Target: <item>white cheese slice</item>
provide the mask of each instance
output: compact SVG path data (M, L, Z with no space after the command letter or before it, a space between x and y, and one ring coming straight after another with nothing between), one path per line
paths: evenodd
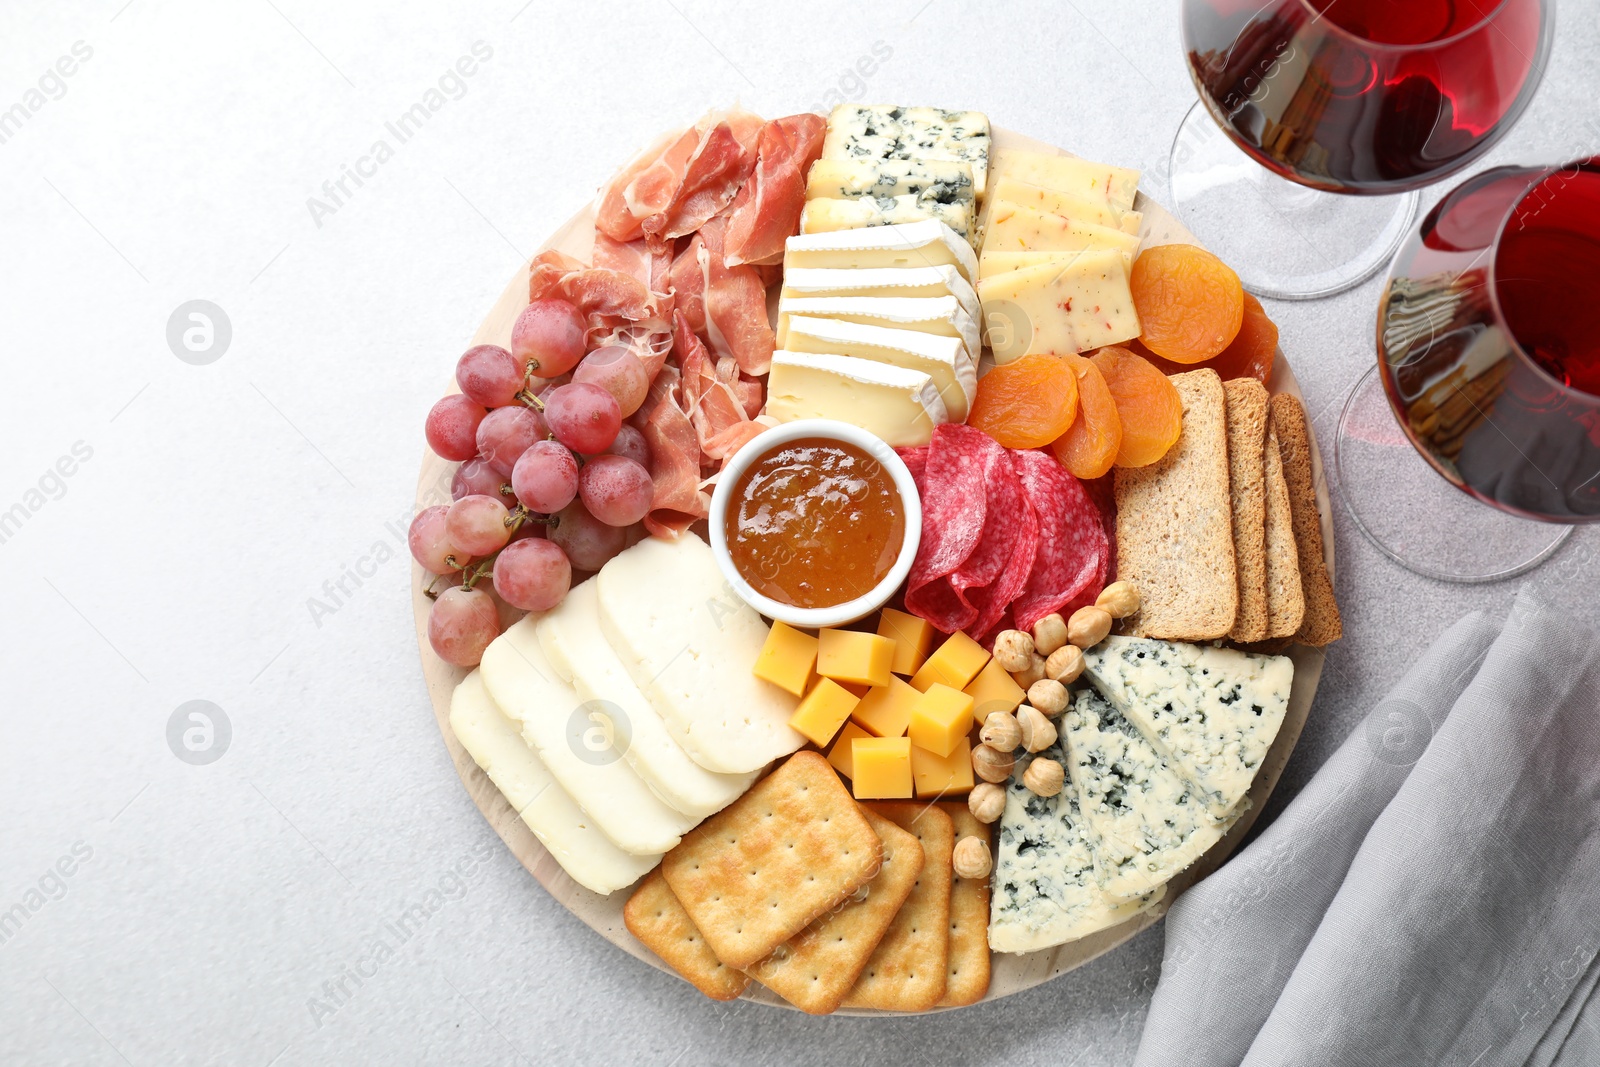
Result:
M1139 171L1094 162L1076 157L1011 149L996 151L991 166L993 180L1009 177L1084 200L1102 203L1119 212L1131 211L1136 200Z
M956 267L948 265L894 268L829 269L825 268L796 268L784 271L780 298L861 297L883 297L904 298L950 296L955 298L970 317L976 321L979 315L979 303L974 289ZM785 323L780 317L777 335L778 347L784 347Z
M1124 252L1130 260L1140 245L1140 237L1116 229L1008 203L999 203L992 212L983 237L983 253L1042 251L1067 252L1110 249Z
M784 263L785 272L797 268L892 268L954 265L970 283L976 279L978 266L972 247L958 234L937 220L924 220L900 225L792 236L787 239Z
M1113 635L1085 653L1085 673L1093 684L1198 790L1212 815L1223 816L1234 810L1245 796L1286 714L1293 678L1293 661L1284 656L1265 656L1236 650Z
M1086 252L1063 264L1048 264L1015 270L981 279L977 288L982 303L985 338L997 363L1006 363L1028 353L1078 353L1121 342L1141 335L1140 323L1134 307L1126 266L1117 252Z
M1149 909L1165 895L1165 885L1135 897L1118 897L1102 889L1098 883L1085 820L1080 813L1075 789L1065 787L1054 797L1040 797L1022 784L1023 773L1032 758L1048 758L1067 763L1059 742L1034 757L1023 754L1007 787L1005 807L1000 820L991 888L991 916L988 932L989 947L1000 952L1026 953L1070 942L1119 924Z
M524 736L557 781L617 847L637 855L665 853L698 821L662 803L611 744L612 736L594 706L585 707L572 688L562 681L543 653L536 634L537 617L526 616L495 639L484 652L479 670L490 696L508 717L519 723Z
M890 328L908 330L958 339L975 359L980 353L981 342L978 324L953 296L911 298L859 297L802 297L780 300L779 317L801 315Z
M812 418L830 418L847 422L873 433L895 448L928 444L934 427L950 420L934 379L926 373L845 355L806 353L778 350L774 353L769 377L766 413L783 422Z
M657 796L673 808L700 820L723 808L745 792L754 781L756 773L720 774L706 770L693 760L673 738L661 718L636 685L600 628L598 605L598 583L592 579L574 587L560 605L543 616L536 626L541 648L553 668L572 686L580 702L602 710L611 722L617 747L629 764Z
M1060 721L1072 782L1087 826L1099 884L1110 893L1126 896L1149 891L1184 870L1223 837L1232 820L1213 817L1193 788L1105 698L1092 689L1082 689Z
M478 671L471 672L457 686L452 695L449 720L452 732L545 848L575 882L594 892L605 895L631 884L658 864L659 854L635 855L622 851L603 833L556 781L513 723L490 698Z
M1088 251L1102 251L1106 249L1083 249L1072 251L985 252L980 256L978 277L979 281L992 276L1020 269L1048 264L1064 266L1070 263ZM1131 252L1123 250L1119 252L1130 271L1134 256Z
M900 224L930 219L942 222L971 244L974 237L972 204L963 202L941 203L906 194L897 196L854 199L819 199L807 201L802 211L800 221L800 234L807 234Z
M806 199L847 199L913 195L922 200L940 203L974 203L976 197L971 164L964 162L929 159L819 159L811 168L807 176Z
M841 104L830 115L822 159L870 159L951 160L971 164L977 197L984 196L990 153L990 132L988 120L982 113L971 111L949 111L928 107L905 108L892 105Z
M786 348L790 352L845 355L929 374L944 401L949 422L964 421L975 396L977 376L977 357L962 340L918 331L883 327L833 319L796 315L789 319Z
M632 678L662 718L674 738L701 767L723 774L748 774L800 748L806 739L787 724L798 702L791 695L751 674L769 631L760 616L736 596L723 579L708 545L688 532L673 541L648 537L610 560L596 576L601 629Z

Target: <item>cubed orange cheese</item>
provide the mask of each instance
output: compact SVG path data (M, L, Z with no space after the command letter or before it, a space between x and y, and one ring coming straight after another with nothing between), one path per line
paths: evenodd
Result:
M857 705L858 698L831 679L822 678L802 700L789 720L789 725L818 746L825 748Z
M974 784L970 741L964 736L948 756L942 757L913 744L910 759L916 797L921 797L969 792Z
M972 727L973 698L961 691L940 683L935 683L912 705L909 736L912 743L942 757L948 756L966 736Z
M846 778L853 778L853 741L857 738L868 738L872 736L853 722L847 722L840 731L829 752L827 758L837 771Z
M990 658L982 646L960 630L951 635L923 664L911 679L912 686L924 693L932 684L941 683L955 689L964 689L977 675Z
M917 616L886 607L881 613L877 629L878 635L895 640L895 653L891 668L894 673L909 676L915 674L925 661L932 646L937 632L928 621Z
M890 669L895 650L895 643L890 639L874 634L848 630L824 629L819 632L819 644L816 668L819 675L842 682L870 685L886 685L891 675Z
M774 622L753 668L755 675L797 696L803 696L817 660L819 643L818 639L781 622Z
M964 688L964 692L973 698L973 717L980 727L988 714L998 711L1011 713L1025 700L1026 693L998 663L991 659L972 682Z
M871 687L852 713L852 719L877 737L905 736L910 723L912 707L921 695L901 678L892 675L887 686Z
M852 742L852 779L853 795L858 799L910 799L914 793L911 766L911 741L907 738L887 738L857 737Z

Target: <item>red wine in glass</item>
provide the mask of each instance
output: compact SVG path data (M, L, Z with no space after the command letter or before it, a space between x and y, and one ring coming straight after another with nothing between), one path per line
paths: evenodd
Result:
M1183 36L1191 73L1210 114L1247 154L1280 175L1307 186L1333 192L1381 194L1411 191L1463 168L1483 155L1514 122L1532 97L1547 55L1554 26L1550 0L1188 0L1183 5Z

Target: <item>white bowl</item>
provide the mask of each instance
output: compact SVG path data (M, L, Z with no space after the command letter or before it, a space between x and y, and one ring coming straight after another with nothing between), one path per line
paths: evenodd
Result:
M710 542L719 568L736 595L761 614L798 628L813 629L837 626L856 621L883 606L906 579L920 544L922 517L919 493L908 468L891 446L877 436L845 422L829 419L811 419L789 422L763 432L745 444L725 466L714 489L709 512ZM772 599L757 592L739 572L732 559L725 536L726 517L735 485L756 460L777 446L805 438L821 438L854 445L880 461L891 476L901 498L905 522L904 538L898 556L888 574L868 593L838 606L801 609Z

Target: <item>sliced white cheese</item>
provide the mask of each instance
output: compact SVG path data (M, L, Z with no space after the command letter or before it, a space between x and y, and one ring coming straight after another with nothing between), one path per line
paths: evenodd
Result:
M800 234L807 234L909 223L921 220L936 220L942 222L970 243L974 239L973 208L969 202L941 203L906 194L897 196L854 199L820 199L808 201L803 208L800 220Z
M628 672L685 751L704 768L727 775L753 772L801 747L806 739L787 725L797 703L793 696L751 674L769 630L759 615L736 596L723 579L710 548L694 534L686 533L671 541L649 536L606 563L596 578L601 629Z
M961 339L910 330L883 327L833 319L796 315L788 319L786 349L792 352L845 355L929 374L945 404L948 421L964 421L975 396L978 363L973 353Z
M954 265L917 267L844 269L796 268L784 271L780 298L861 297L886 297L901 298L951 296L959 302L964 311L976 321L979 315L979 302L971 285ZM783 347L785 325L780 317L777 336L778 347Z
M1085 653L1085 673L1093 684L1198 790L1212 815L1223 816L1234 810L1245 796L1283 721L1293 681L1293 662L1289 658L1152 639L1112 636Z
M811 168L807 176L806 199L847 199L908 195L938 203L973 203L976 198L972 169L970 163L932 159L819 159Z
M564 791L525 740L516 724L492 701L478 671L474 671L459 683L452 695L449 720L452 732L544 847L574 881L596 893L607 894L631 884L658 864L659 854L634 855L619 849Z
M1034 758L1048 758L1067 763L1060 742L1033 757L1023 754L1007 787L1005 807L1000 822L991 886L991 916L988 932L989 947L1001 952L1026 953L1066 943L1122 923L1155 905L1165 895L1164 885L1135 897L1118 897L1103 890L1098 883L1085 820L1080 813L1075 789L1063 788L1055 797L1040 797L1021 782L1027 765Z
M1127 269L1119 253L1104 251L1083 253L1064 264L1048 264L1015 270L981 279L977 288L982 304L986 339L997 363L1006 363L1028 353L1078 353L1138 337L1141 329L1129 286Z
M965 162L972 167L976 193L980 198L984 195L990 155L990 132L987 117L976 111L949 111L928 107L905 108L892 105L841 104L830 114L822 159L913 160L945 160Z
M799 297L780 301L779 317L802 315L957 338L975 358L979 355L981 343L978 324L953 296L910 298L862 297Z
M787 238L784 264L785 272L798 268L895 268L948 265L955 266L970 283L976 279L978 266L972 247L959 235L939 221L932 219L892 226L799 235Z
M992 212L983 239L983 253L1042 251L1066 252L1113 249L1125 253L1130 262L1139 247L1140 237L1116 229L1008 203L999 203Z
M769 377L766 413L783 422L812 418L830 418L847 422L873 433L895 448L928 444L934 427L950 420L934 379L926 373L845 355L805 353L779 350L774 353Z
M1102 203L1119 212L1130 211L1134 205L1139 177L1139 171L1094 162L1076 157L1010 149L995 152L991 167L993 178L1008 177L1088 201Z
M752 785L756 773L720 774L706 770L693 760L672 737L662 719L637 686L601 630L598 609L598 583L593 578L572 589L560 605L543 616L536 626L541 648L553 668L572 686L580 702L602 710L611 722L617 749L656 795L674 809L700 820L728 805Z
M1102 251L1106 249L1082 249L1073 251L984 252L979 259L979 281L994 275L1025 268L1050 264L1061 266L1068 265L1088 251ZM1123 257L1125 265L1131 269L1133 255L1125 250L1118 253Z
M1130 895L1149 891L1185 869L1222 838L1233 821L1212 816L1194 789L1128 720L1094 689L1082 689L1059 723L1069 759L1068 768L1087 825L1100 886L1116 895Z
M496 638L485 651L479 669L488 692L505 714L520 724L523 735L556 780L617 846L636 855L665 853L699 820L673 809L659 799L612 746L614 736L602 714L604 707L586 706L543 655L537 636L537 618L530 614Z

